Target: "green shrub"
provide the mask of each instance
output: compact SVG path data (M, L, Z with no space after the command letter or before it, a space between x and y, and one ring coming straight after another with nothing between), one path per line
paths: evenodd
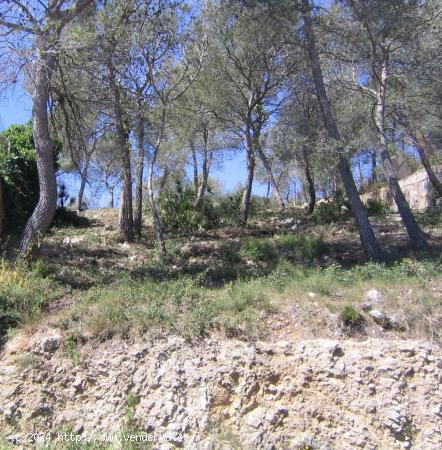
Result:
M381 200L377 199L369 199L367 202L366 209L369 216L384 216L387 212L387 208L383 202Z
M223 196L217 197L216 209L220 218L220 223L223 225L238 225L240 218L240 212L242 197L242 191L238 191L230 195Z
M257 196L253 195L251 198L250 203L249 217L260 217L266 214L265 213L265 212L274 206L272 201L270 198L266 197Z
M327 252L328 248L326 243L321 238L313 238L302 235L293 235L288 234L277 236L276 243L278 249L286 258L298 260L306 258L314 258L322 255Z
M15 231L23 225L32 212L38 200L39 194L39 186L37 168L35 159L36 155L34 145L32 130L29 125L13 125L6 130L0 133L0 179L3 183L5 208L7 212L5 226L7 231Z
M58 287L52 279L47 277L42 277L41 273L43 265L39 264L35 264L35 270L30 270L24 267L14 266L8 263L4 260L0 260L0 345L9 328L17 326L21 322L37 318L42 310L52 299L58 295Z
M195 197L195 191L189 186L182 187L181 183L177 181L175 190L168 190L163 192L159 199L159 211L161 220L166 230L171 231L179 231L190 234L195 232L200 229L210 229L216 227L219 223L219 218L216 210L210 197L206 196L198 207L194 207Z
M357 327L361 325L363 321L363 316L352 306L345 306L341 312L340 316L344 326L351 328Z
M271 241L267 239L251 238L247 238L242 244L240 249L239 254L242 258L246 258L255 262L262 261L269 261L277 259L277 253L275 247Z
M321 203L316 205L314 211L311 216L311 219L315 222L319 224L329 224L333 222L336 222L340 220L342 216L341 206L337 205L334 201L330 203Z
M422 225L427 226L431 226L440 229L442 229L442 207L438 206L440 207L436 207L429 209L418 216L419 221Z
M311 220L319 224L328 224L333 222L337 222L342 219L349 215L350 208L348 203L345 198L343 193L340 191L336 192L334 200L327 203L325 202L316 204L315 209L311 216Z
M85 217L78 215L76 211L62 207L57 207L54 218L51 226L58 228L71 227L76 227L80 228L84 227L88 227L90 224L89 220Z

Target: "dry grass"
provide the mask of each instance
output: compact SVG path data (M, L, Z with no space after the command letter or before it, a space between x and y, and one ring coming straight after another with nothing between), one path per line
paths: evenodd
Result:
M54 229L43 249L43 260L29 269L4 263L0 264L0 302L5 303L8 314L14 315L12 325L27 323L30 330L41 317L41 310L63 291L62 284L69 292L69 302L47 312L40 326L54 326L63 329L69 343L68 353L76 354L76 347L81 346L85 339L99 339L145 333L156 335L174 333L192 337L215 333L247 339L285 337L335 336L342 332L341 313L348 305L359 311L366 292L374 288L380 290L385 300L380 307L385 313L394 315L405 327L402 337L418 337L437 340L442 336L442 270L439 258L429 255L421 261L412 256L389 266L359 263L352 250L358 245L356 235L341 225L302 226L302 233L282 229L276 234L262 224L243 230L219 229L210 234L189 239L181 237L168 240L169 258L159 262L155 249L144 240L130 245L118 243L115 239L116 211L102 210L86 212L92 226L84 229ZM362 313L365 319L361 335L393 337L396 332L383 330ZM394 226L383 221L381 227Z

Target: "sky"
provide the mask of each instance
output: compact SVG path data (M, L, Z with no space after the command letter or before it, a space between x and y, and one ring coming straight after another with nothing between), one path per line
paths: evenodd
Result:
M14 124L21 124L27 122L31 117L32 104L29 95L20 88L16 87L8 92L0 98L0 125L2 122L4 129Z
M31 116L32 104L30 96L19 87L15 87L12 91L8 92L0 98L0 132L2 127L6 128L14 124L23 124L30 120ZM232 192L240 183L244 183L246 176L246 157L244 151L237 153L233 158L224 162L221 168L213 170L211 175L222 183L225 191ZM68 194L75 197L79 187L79 182L76 176L64 176L63 180L66 184ZM257 195L266 195L267 185L254 181L253 193ZM109 202L105 193L94 193L94 197L98 194L99 198L97 202L98 206L104 206ZM92 195L91 191L87 187L86 194Z

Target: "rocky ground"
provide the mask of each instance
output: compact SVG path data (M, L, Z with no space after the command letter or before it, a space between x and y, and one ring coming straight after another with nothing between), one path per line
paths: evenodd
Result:
M75 342L70 352L70 335L60 325L66 311L79 299L75 296L98 283L106 285L122 272L136 277L146 263L146 248L152 248L151 236L145 242L131 245L115 242L115 213L104 210L87 212L91 225L87 228L54 230L45 242L41 254L54 267L66 293L49 305L40 323L25 326L10 339L0 353L0 448L115 448L216 450L221 449L418 449L442 449L442 348L408 326L397 306L427 299L425 290L438 302L442 297L441 277L430 279L424 287L404 285L390 292L387 286L363 286L355 293L354 303L365 319L363 329L349 334L343 330L338 314L348 292L335 291L327 298L317 292L289 292L275 311L260 317L260 326L267 331L265 337L245 342L222 335L191 341L175 336L120 336L100 343L94 339ZM184 237L176 242L176 249L191 245L199 262L217 258L222 241L242 238L235 229L223 229L194 238L188 243ZM331 251L327 258L349 264L361 259L357 234L344 234L330 225L326 237ZM397 231L392 254L407 251L403 234L394 220L376 222L376 234L386 239ZM287 225L283 222L245 230L247 234L260 236ZM433 311L432 319L422 322L435 330L440 328L440 316ZM440 234L433 233L432 248L436 251L442 244ZM334 314L329 308L336 303ZM298 228L291 222L286 226Z
M0 362L0 386L1 428L8 442L30 447L37 446L28 433L54 433L44 437L57 447L66 439L88 440L113 439L117 436L139 436L136 430L144 430L151 434L150 439L170 438L171 442L156 442L153 448L220 449L355 449L442 449L442 353L439 347L421 341L369 339L365 341L316 339L312 340L244 343L236 340L206 340L191 344L179 338L133 343L117 340L108 341L97 347L86 346L77 360L64 357L59 348L62 340L54 329L44 333L10 340ZM137 448L150 448L147 443ZM115 449L122 445L113 443Z

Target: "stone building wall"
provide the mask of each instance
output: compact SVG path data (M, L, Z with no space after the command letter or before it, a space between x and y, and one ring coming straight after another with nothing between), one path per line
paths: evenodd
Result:
M422 211L431 207L434 206L437 195L429 179L425 169L421 169L400 180L399 183L410 206L413 210ZM361 200L365 205L368 201L368 200L373 198L381 200L383 203L393 211L397 211L397 207L387 185L375 191L365 193L361 195ZM442 178L442 166L433 168L438 177Z

